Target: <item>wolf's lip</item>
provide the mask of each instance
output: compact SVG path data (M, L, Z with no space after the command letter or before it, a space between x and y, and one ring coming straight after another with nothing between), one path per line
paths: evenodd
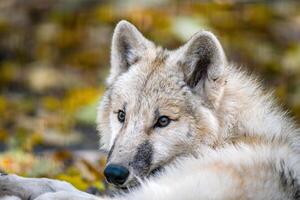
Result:
M149 174L149 176L155 176L155 175L163 170L163 167L161 166L158 167L152 170Z
M134 188L139 186L139 181L138 183L136 180L132 181L131 181L125 185L118 186L114 186L119 189L124 193L126 193L130 191L130 189ZM163 170L163 166L159 166L155 168L151 171L150 172L148 176L147 176L143 178L148 178L154 176L155 176L160 172Z

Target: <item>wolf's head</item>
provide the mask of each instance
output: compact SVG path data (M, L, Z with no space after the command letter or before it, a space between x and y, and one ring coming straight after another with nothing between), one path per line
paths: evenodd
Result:
M226 80L225 75L226 59L220 43L212 33L203 31L197 33L184 45L177 50L169 51L156 46L148 40L131 24L125 21L120 21L116 27L113 35L111 53L111 67L110 74L107 80L107 90L99 106L97 122L101 137L101 146L109 152L105 174L109 182L121 186L128 186L135 182L136 177L146 177L158 168L169 163L177 157L188 154L193 154L203 147L213 147L218 141L218 130L219 124L217 112Z

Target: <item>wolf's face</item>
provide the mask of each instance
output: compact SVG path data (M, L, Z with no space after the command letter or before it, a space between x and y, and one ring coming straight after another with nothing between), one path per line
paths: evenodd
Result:
M167 164L179 156L195 153L198 149L207 146L213 147L218 139L218 128L219 124L216 111L219 101L222 96L223 87L225 83L224 72L226 61L223 51L217 39L210 32L200 32L196 34L183 46L177 50L173 51L164 50L156 46L151 42L143 37L134 26L127 22L123 21L116 26L112 42L111 71L107 81L108 87L99 107L97 122L101 137L101 146L109 152L105 172L108 181L116 185L124 187L135 183L137 177L143 178L149 176L154 170Z

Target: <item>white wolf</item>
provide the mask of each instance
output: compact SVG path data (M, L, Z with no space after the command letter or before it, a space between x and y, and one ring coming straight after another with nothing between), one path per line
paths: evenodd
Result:
M95 199L142 200L185 199L300 199L300 133L291 119L274 104L270 94L263 91L255 79L228 63L220 43L212 33L204 31L197 32L185 45L176 50L170 51L156 46L148 40L131 24L121 20L114 31L111 53L111 70L107 82L107 90L99 106L97 122L103 148L109 151L107 166L104 173L109 182L119 187L130 187L139 184L128 192L114 197L96 197L79 191L67 183L54 180L24 178L13 175L4 175L0 177L0 195L13 195L23 199L35 199L39 200L52 199Z

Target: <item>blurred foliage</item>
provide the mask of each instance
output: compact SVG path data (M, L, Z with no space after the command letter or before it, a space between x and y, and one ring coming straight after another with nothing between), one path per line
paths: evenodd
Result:
M257 3L242 3L237 0L211 1L202 1L154 0L137 2L132 0L116 1L78 0L0 0L0 151L0 169L6 171L28 176L59 178L70 182L80 189L91 191L95 188L101 192L105 190L102 171L105 161L102 153L97 151L98 137L95 130L95 119L97 102L104 90L103 83L109 68L110 41L114 27L119 20L126 19L135 24L148 38L168 48L176 48L198 30L205 29L213 31L221 40L226 50L229 60L248 66L250 70L260 75L265 84L274 89L279 101L289 109L299 123L300 119L300 4L296 1L269 1Z

